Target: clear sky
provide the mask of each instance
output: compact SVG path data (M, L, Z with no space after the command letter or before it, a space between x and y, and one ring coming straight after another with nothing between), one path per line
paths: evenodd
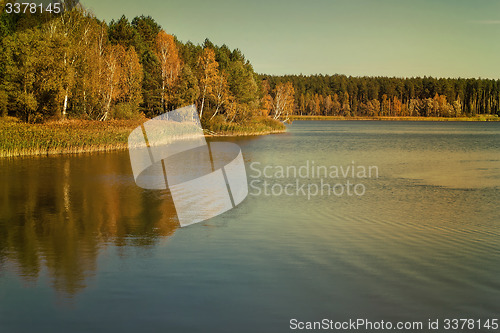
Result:
M207 37L216 44L227 44L231 49L239 48L251 62L256 72L271 74L343 74L357 76L389 76L408 77L415 76L500 78L500 0L301 0L252 0L248 1L228 0L119 0L81 0L85 7L91 9L98 18L107 20L118 19L124 13L129 19L142 14L152 16L167 32L175 35L183 42L202 43Z

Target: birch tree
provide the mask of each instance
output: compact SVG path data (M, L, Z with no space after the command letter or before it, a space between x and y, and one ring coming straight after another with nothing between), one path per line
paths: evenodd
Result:
M112 103L120 96L120 84L122 72L122 69L120 65L125 57L125 49L120 45L109 45L106 49L104 56L104 61L102 89L102 95L104 102L105 100L104 112L99 120L103 121L108 118Z
M214 118L225 104L227 104L229 97L229 89L227 81L227 77L225 73L223 72L222 72L218 75L217 82L214 93L216 107L215 111L210 119L210 120Z
M155 51L160 63L161 77L162 84L161 89L161 104L164 112L166 112L166 104L168 100L168 95L178 78L181 67L181 63L175 43L174 37L161 30L156 37L156 47Z
M218 64L215 59L215 53L213 49L209 48L205 48L200 56L199 56L197 65L198 69L199 80L199 84L201 92L201 96L200 119L202 119L205 102L206 98L210 96L214 96L214 91L217 84L218 74Z
M289 115L293 113L294 105L294 90L293 86L291 82L285 83L278 83L275 89L274 106L273 110L274 114L274 119L278 119L283 118L285 122L289 120Z

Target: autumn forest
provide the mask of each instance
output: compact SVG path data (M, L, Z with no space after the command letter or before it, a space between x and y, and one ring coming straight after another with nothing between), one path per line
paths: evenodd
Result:
M343 75L304 75L274 76L256 73L250 63L240 50L214 44L208 39L201 45L178 41L174 35L168 33L151 17L139 16L130 20L124 16L108 23L102 21L81 7L76 7L55 18L42 15L16 14L2 14L0 18L0 115L16 117L29 124L64 118L97 120L120 119L134 119L142 116L151 117L185 105L196 104L203 124L208 127L214 123L244 123L250 120L275 119L285 121L291 115L342 116L387 116L458 117L500 113L500 81L485 79L462 79L363 77L350 77Z

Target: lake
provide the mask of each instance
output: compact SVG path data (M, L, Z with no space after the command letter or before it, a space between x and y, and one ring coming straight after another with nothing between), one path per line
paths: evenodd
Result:
M250 188L248 197L236 208L204 222L180 229L170 192L141 189L135 184L127 151L0 160L0 332L290 332L290 319L305 322L326 319L341 322L361 318L376 322L422 321L426 332L428 320L462 318L487 321L500 315L500 122L388 122L366 121L295 121L285 134L222 139L236 143L242 148Z

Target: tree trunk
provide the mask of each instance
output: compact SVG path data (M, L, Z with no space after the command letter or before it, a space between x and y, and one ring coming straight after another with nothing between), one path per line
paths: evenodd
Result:
M202 101L200 111L200 120L201 122L203 111L205 98L206 90L206 86L205 84L203 91Z
M62 118L65 119L66 119L67 112L66 114L67 109L68 95L67 89L65 94L63 106Z
M165 96L165 83L163 78L162 87L161 101L163 113L167 112L166 111L165 102L164 94Z

